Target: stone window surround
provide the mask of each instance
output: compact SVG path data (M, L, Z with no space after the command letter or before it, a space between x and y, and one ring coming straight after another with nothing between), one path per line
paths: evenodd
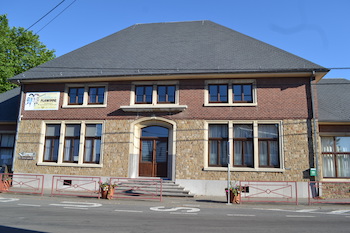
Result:
M205 83L204 102L204 106L257 106L257 93L256 80L252 79L221 79L219 80L206 80ZM252 96L253 100L251 103L249 102L246 103L236 102L233 101L233 94L232 88L233 84L252 84ZM211 84L227 84L228 86L228 102L226 103L211 103L209 100L209 85Z
M63 101L62 108L89 108L93 107L94 108L98 107L103 108L107 107L107 99L108 87L107 83L91 83L87 84L66 84L65 88ZM94 104L88 103L89 92L89 88L92 87L104 87L105 89L104 99L103 104ZM84 94L83 103L82 105L78 105L76 104L72 105L68 104L69 98L68 93L69 95L69 89L75 87L83 87L84 89Z
M261 172L283 172L286 170L284 166L283 140L283 126L282 121L258 120L248 121L216 120L211 121L206 121L205 126L205 141L208 142L209 130L209 124L228 124L229 132L229 140L230 162L230 171ZM254 136L253 142L254 144L254 148L258 148L258 139L257 132L258 124L279 124L279 146L280 164L280 168L259 167L259 158L258 149L254 149L254 168L246 167L233 167L233 124L253 124ZM208 143L204 143L204 166L203 171L226 171L229 169L226 167L210 167L208 159Z
M69 121L42 121L41 132L40 145L38 156L38 160L37 165L50 166L75 167L94 167L98 168L103 167L102 160L103 162L103 139L105 123L104 121L74 121L69 120ZM84 152L85 134L86 124L102 124L101 150L100 155L100 164L84 163L83 160ZM79 158L78 163L71 163L63 162L64 139L65 139L65 124L80 124L81 126L80 139ZM45 135L46 124L60 124L61 126L60 139L59 144L58 161L56 162L43 162L44 155Z
M130 105L126 106L121 106L120 108L127 112L155 112L159 111L176 112L180 112L186 109L188 105L180 105L179 102L179 81L135 81L137 82L132 82L130 96ZM175 91L175 103L157 103L158 96L157 91L157 86L162 86L164 85L174 85L176 90ZM137 86L153 86L152 99L152 103L148 104L139 104L135 103L135 87Z

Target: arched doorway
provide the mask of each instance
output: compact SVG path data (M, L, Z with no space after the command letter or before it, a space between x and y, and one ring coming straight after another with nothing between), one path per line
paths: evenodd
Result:
M168 147L169 129L161 126L153 125L151 126L147 126L141 129L139 161L139 176L144 177L168 177Z

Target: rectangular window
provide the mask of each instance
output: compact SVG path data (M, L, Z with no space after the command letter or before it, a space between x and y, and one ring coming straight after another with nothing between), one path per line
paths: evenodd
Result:
M84 159L84 163L97 163L97 165L100 161L101 142L102 130L102 124L88 124L86 125L85 136L85 140Z
M76 123L63 122L59 124L46 124L45 141L42 160L44 162L50 162L60 164L70 164L69 167L73 164L81 165L86 164L100 164L102 149L102 135L103 123L90 123L86 122Z
M209 166L227 166L227 160L228 152L227 148L228 144L228 125L214 124L213 125L209 125Z
M233 102L238 102L251 103L253 100L252 88L252 84L234 84L232 90L233 88Z
M48 162L57 162L58 158L59 143L60 133L60 125L58 124L53 124L51 125L46 125L45 143L44 148L44 156L43 161Z
M80 125L78 124L68 124L67 126L66 124L65 137L65 142L63 160L64 162L77 163L78 161L79 156L80 136Z
M136 86L135 89L135 103L138 104L150 104L152 103L153 87L151 86Z
M219 85L208 85L209 93L209 102L212 103L227 103L228 101L228 85L226 84L221 84Z
M83 104L84 92L84 87L75 87L73 88L69 88L69 92L68 94L69 102L67 102L71 105L81 105Z
M15 142L15 134L0 134L0 166L5 165L9 166L8 167L8 170L10 170L12 166L13 155ZM1 166L0 168L1 170Z
M350 137L321 137L321 141L323 160L323 177L328 178L350 178Z
M103 104L104 102L105 87L90 87L89 90L88 97L89 95L89 100L88 104Z
M234 166L251 167L255 166L254 165L254 161L253 140L253 126L252 124L248 125L244 124L234 124L234 131L233 136L234 134L233 143L234 156L234 160L233 162Z
M259 157L259 166L262 167L280 167L279 154L279 144L278 140L279 138L278 129L278 125L261 124L263 125L258 125Z
M175 103L175 91L176 89L174 85L167 86L165 85L160 85L162 86L158 86L157 89L158 103Z

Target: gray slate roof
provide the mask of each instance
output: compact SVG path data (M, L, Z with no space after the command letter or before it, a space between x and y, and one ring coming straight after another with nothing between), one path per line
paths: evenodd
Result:
M19 87L0 94L0 122L17 122L18 112L19 112L20 94L20 89Z
M350 80L344 79L321 79L317 85L318 106L319 116L319 121L326 122L350 122Z
M56 78L79 77L124 76L147 75L152 74L229 73L295 71L329 71L323 67L287 52L233 30L210 21L193 21L189 22L137 24L80 48L12 78L12 80L22 80Z

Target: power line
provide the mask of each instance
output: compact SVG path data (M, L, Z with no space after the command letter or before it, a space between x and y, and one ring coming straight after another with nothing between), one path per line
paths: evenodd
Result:
M39 22L54 10L66 0L64 0L62 1L53 8L38 20L24 31L25 32L27 31Z
M74 3L77 1L75 0L65 8L51 20L39 30L35 33L37 34L38 33L51 23L53 21L66 10Z

